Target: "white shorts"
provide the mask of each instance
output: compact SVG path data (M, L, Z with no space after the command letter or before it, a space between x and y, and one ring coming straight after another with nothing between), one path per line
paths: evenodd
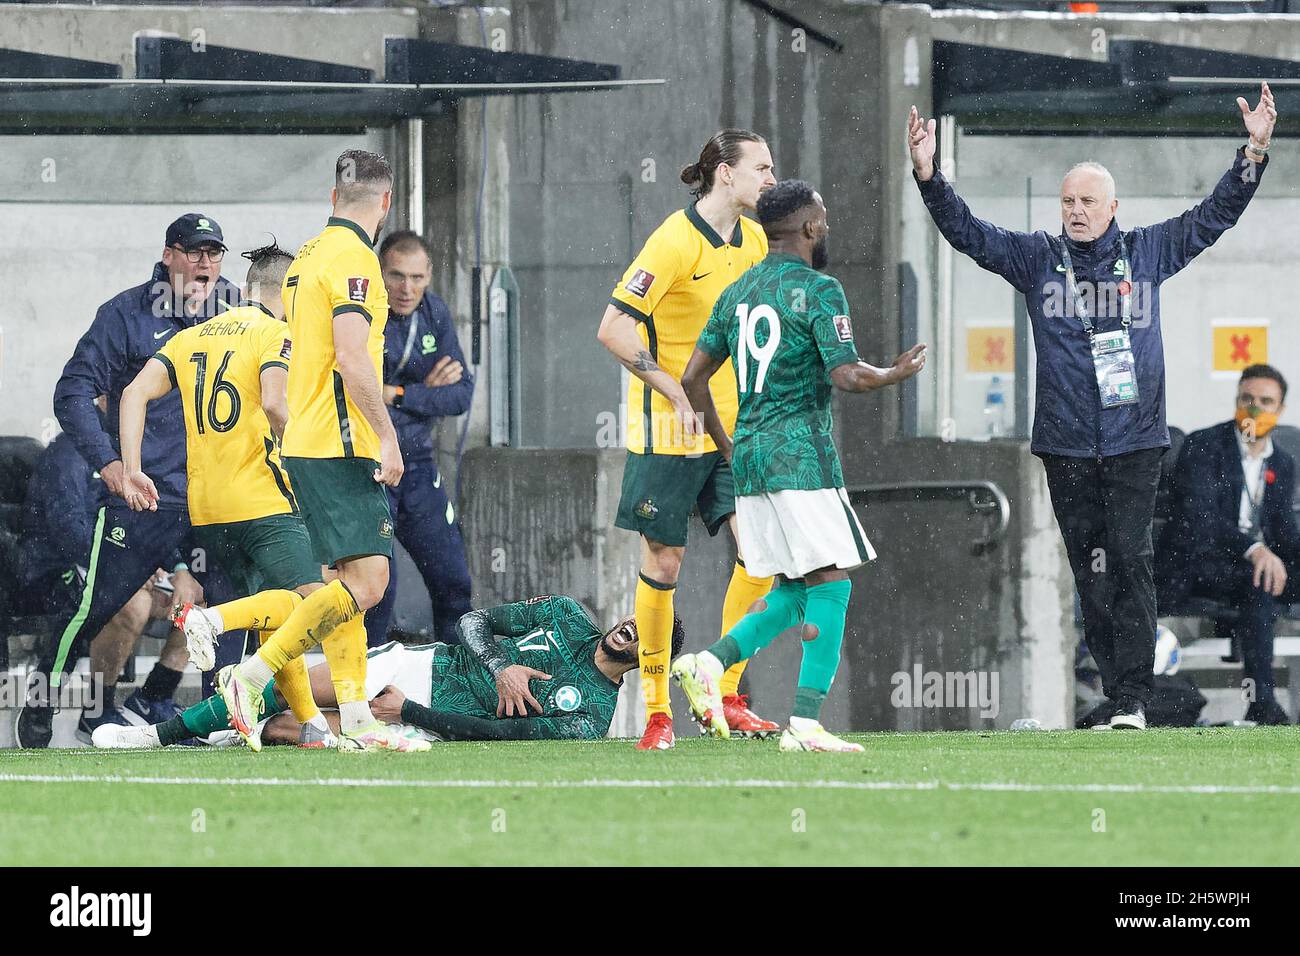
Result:
M389 642L371 649L368 653L365 687L367 700L373 700L390 684L395 686L409 699L425 707L430 705L433 652L435 645L406 646L398 642Z
M832 566L848 571L876 558L876 554L851 507L844 488L828 488L813 490L787 490L735 497L740 549L748 572L758 578L780 573L789 578L802 578L811 571Z

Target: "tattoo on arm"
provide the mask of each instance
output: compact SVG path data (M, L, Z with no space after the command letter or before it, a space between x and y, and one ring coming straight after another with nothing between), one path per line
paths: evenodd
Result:
M641 349L634 360L630 363L630 367L634 370L643 372L660 370L660 368L647 350Z

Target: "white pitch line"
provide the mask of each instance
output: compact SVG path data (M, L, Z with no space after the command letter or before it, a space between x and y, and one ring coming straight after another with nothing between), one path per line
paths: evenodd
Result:
M564 780L396 780L377 778L261 778L165 777L73 774L0 774L0 783L91 783L166 786L238 786L453 789L523 789L546 790L588 789L662 789L675 787L697 789L754 789L787 790L814 789L864 791L956 791L1044 793L1110 793L1228 795L1300 795L1300 786L1145 785L1141 784L1031 784L1010 782L862 781L819 780L801 781L761 779L720 780L630 780L608 779Z

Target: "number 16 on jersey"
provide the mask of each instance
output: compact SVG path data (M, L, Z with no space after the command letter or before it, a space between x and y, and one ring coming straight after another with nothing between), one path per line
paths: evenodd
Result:
M759 363L752 391L757 394L762 392L768 368L781 341L781 326L778 314L770 305L762 304L752 309L747 303L737 304L736 313L738 324L737 368L739 393L750 391L748 384L748 365L751 357ZM759 320L766 320L767 332L766 340L761 347L756 338L756 331Z

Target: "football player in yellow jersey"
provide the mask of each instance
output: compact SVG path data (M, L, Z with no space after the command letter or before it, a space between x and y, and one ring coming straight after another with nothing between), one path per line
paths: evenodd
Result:
M323 586L320 564L313 559L310 540L280 465L277 444L287 418L286 382L291 343L282 316L280 284L293 257L273 244L244 254L251 262L241 304L211 321L179 331L145 365L121 396L120 429L125 478L124 497L134 511L156 510L159 496L153 481L141 470L141 447L149 402L179 388L186 430L187 504L196 538L211 561L224 568L244 598L210 610L183 604L172 619L186 635L191 658L202 671L214 666L213 635L225 629L258 629L264 642L306 595ZM286 663L278 682L300 725L300 745L315 748L337 744L313 699L302 658ZM176 718L159 726L159 744L177 742L188 736ZM210 615L220 626L206 627Z
M332 214L323 232L303 245L286 274L282 292L294 352L288 376L288 416L281 452L318 561L337 570L337 577L305 598L254 656L219 673L217 684L235 727L247 740L254 732L271 678L290 660L322 643L334 685L340 713L340 749L411 751L413 741L374 717L365 698L366 642L363 614L380 601L388 584L393 528L385 486L398 484L404 468L395 431L381 394L383 330L388 314L387 295L373 241L390 208L394 173L383 155L351 148L337 158Z
M703 430L679 380L720 293L768 252L762 227L742 214L754 211L760 194L776 183L770 150L761 136L745 130L723 129L714 135L680 177L692 188L697 201L670 216L653 232L614 290L597 337L633 375L628 392L627 458L616 525L642 535L642 559L635 599L643 690L649 719L638 750L668 749L674 744L669 697L669 644L674 614L673 596L685 549L689 516L696 507L711 536L726 523L736 539L734 486L729 465ZM744 667L741 663L727 672L721 682L726 720L733 735L768 736L781 727L752 713L737 688ZM739 554L724 600L721 633L725 634L771 587L771 578L750 577ZM738 407L735 375L728 364L709 381L714 403L728 431L733 430Z

